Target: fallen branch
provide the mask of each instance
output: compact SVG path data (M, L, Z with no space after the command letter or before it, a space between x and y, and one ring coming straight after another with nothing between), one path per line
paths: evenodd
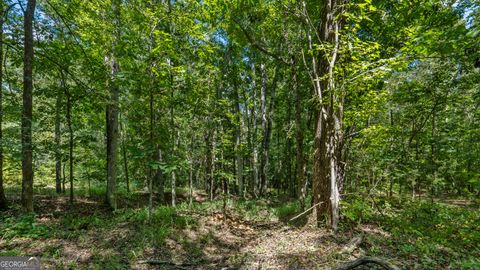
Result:
M341 253L350 253L354 251L363 241L363 236L361 235L359 236L354 238L345 246L344 246L340 252Z
M302 216L307 213L315 207L323 203L324 202L320 202L316 204L309 208L303 212L301 213L289 220L290 222Z
M139 261L140 264L146 264L159 266L157 265L168 265L174 267L178 269L191 269L192 265L193 267L194 265L190 263L182 263L180 264L169 261L153 260L146 260L142 261Z
M366 256L363 256L353 261L346 263L343 265L339 267L335 268L335 270L348 270L353 269L361 265L370 264L375 264L380 266L387 270L398 270L399 268L379 258Z

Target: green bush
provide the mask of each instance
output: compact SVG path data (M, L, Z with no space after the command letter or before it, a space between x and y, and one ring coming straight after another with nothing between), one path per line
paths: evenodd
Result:
M370 202L360 198L360 199L355 198L352 202L344 201L341 202L341 208L342 208L341 212L346 219L350 222L355 223L359 223L372 220L374 216L375 212L372 207Z

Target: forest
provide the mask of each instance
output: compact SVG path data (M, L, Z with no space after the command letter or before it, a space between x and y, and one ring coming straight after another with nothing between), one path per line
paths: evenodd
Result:
M480 0L39 0L1 0L0 13L0 263L12 257L38 257L41 269L382 269L480 269Z

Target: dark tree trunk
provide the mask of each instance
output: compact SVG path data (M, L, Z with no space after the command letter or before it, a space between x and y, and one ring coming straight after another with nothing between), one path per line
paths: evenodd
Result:
M66 94L67 98L67 124L69 135L69 171L70 193L70 203L73 204L74 198L74 187L73 182L74 178L73 171L73 157L74 137L72 125L72 99L71 95L67 92Z
M1 86L0 88L0 210L5 210L7 207L7 201L5 195L3 184L3 135L2 131L3 117L3 92ZM0 86L2 85L3 81L3 27L5 15L5 5L3 1L0 5Z
M118 133L118 115L119 111L118 107L119 99L119 88L116 79L119 69L119 65L116 58L116 44L120 35L119 30L120 10L121 0L112 0L112 10L114 17L114 23L115 33L114 41L112 45L112 51L110 57L107 62L110 66L111 76L109 84L110 95L106 110L107 148L107 179L106 200L106 204L112 209L116 209L117 205L115 193L117 176L117 155Z
M62 167L62 193L65 193L66 191L65 185L66 183L66 165L65 161L62 165L63 169Z
M302 108L301 103L302 97L300 88L299 88L297 75L296 62L295 58L292 58L292 64L291 68L292 76L292 85L293 91L295 95L295 114L296 136L296 166L297 188L297 195L300 202L301 208L303 210L305 206L306 190L305 178L304 169L305 164L303 150L303 143L304 137L302 123Z
M127 154L126 147L126 143L125 139L127 132L125 126L121 125L122 129L122 152L124 167L125 179L127 192L129 193L130 191L129 175L128 164Z
M244 197L244 191L243 168L243 156L241 144L242 144L242 117L240 107L239 91L239 87L235 87L235 110L238 121L236 125L235 132L235 168L237 181L238 185L238 189L240 197Z
M252 184L251 182L253 196L258 197L258 187L259 183L258 166L258 160L257 137L258 125L257 120L257 89L256 84L255 67L256 66L252 65L252 97L253 103L251 107L251 111L250 115L251 121L251 142L252 156L251 160L252 178Z
M56 191L59 195L62 191L62 166L61 143L61 111L62 93L64 89L61 89L64 87L63 82L63 77L62 80L62 84L57 93L55 109L55 134L54 132L55 140L55 165L56 187Z
M150 119L150 132L149 130L150 136L150 147L153 148L155 144L154 127L154 100L153 89L150 89L149 101ZM151 220L151 216L153 204L153 191L154 173L155 167L150 164L149 169L148 189L149 195L148 214L148 218L149 222ZM152 151L151 160L151 164L152 161L156 161L155 157L156 153L155 154L156 150ZM152 76L150 74L150 80L152 80ZM152 71L149 72L152 73Z
M32 146L32 103L33 81L33 62L34 58L33 41L33 21L36 2L35 0L28 0L27 7L24 18L24 31L25 35L24 40L24 78L23 101L22 124L21 128L22 138L22 205L24 210L28 212L33 212L33 169Z

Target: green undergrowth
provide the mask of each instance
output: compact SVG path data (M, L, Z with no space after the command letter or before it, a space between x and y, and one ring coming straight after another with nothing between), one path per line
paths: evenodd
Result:
M52 235L51 229L47 226L39 224L36 220L36 215L32 214L27 214L16 217L16 216L2 216L2 222L0 222L0 238L5 239L11 239L15 238L26 239L30 239L47 238Z
M342 202L343 229L354 227L360 227L364 224L375 224L385 231L387 235L372 234L368 236L371 243L372 241L370 253L405 258L419 269L480 269L480 211L476 208L451 205L444 203L437 203L426 200L404 200L372 199L356 198Z
M241 216L243 219L253 221L264 222L278 220L282 220L294 216L300 212L300 204L296 201L290 201L284 202L276 200L272 200L260 199L256 200L242 199L235 199L229 198L226 202L226 209L229 211ZM190 207L186 203L179 206L180 209L189 209L202 212L209 211L222 211L224 206L223 200L216 200L214 201L207 201L203 203L195 203Z

